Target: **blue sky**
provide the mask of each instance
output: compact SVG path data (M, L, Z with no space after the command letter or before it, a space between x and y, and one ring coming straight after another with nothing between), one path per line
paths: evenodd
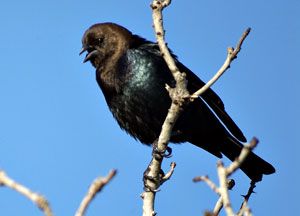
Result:
M93 202L86 215L141 215L142 202L139 195L142 191L142 174L150 160L151 148L142 145L121 131L109 112L102 95L96 83L94 70L90 64L82 64L83 57L78 55L81 48L81 38L85 30L94 23L110 21L118 23L150 40L154 39L149 1L73 1L69 0L55 1L10 1L2 2L0 10L0 51L0 100L0 167L16 180L47 197L56 215L73 215L91 182L97 175L106 175L111 168L116 168L119 172L116 178ZM247 26L253 29L246 41L239 56L230 69L212 88L222 97L227 110L249 139L254 135L261 140L255 152L273 164L277 170L276 175L266 176L257 187L250 204L255 215L296 215L300 213L297 203L299 191L299 137L300 132L299 117L299 55L300 43L299 16L300 4L298 0L265 2L257 0L249 1L176 1L164 11L168 44L179 57L181 61L206 82L222 64L226 55L226 48L235 44ZM171 161L177 161L176 170L171 180L163 185L157 196L156 209L160 215L199 215L214 206L217 196L203 183L194 184L191 180L194 176L208 174L213 180L217 179L215 165L218 160L208 153L189 144L173 146L173 157L164 161L164 169L168 168ZM0 214L8 216L23 215L41 215L38 209L29 201L11 190L0 188ZM239 207L242 194L248 189L248 178L239 171L234 175L237 185L231 194L235 208Z

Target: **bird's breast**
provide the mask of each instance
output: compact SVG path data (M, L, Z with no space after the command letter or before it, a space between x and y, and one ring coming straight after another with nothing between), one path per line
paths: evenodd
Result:
M123 77L122 86L121 91L112 97L108 104L114 116L117 120L120 126L133 136L142 142L148 144L152 143L157 137L160 131L164 119L171 103L169 96L165 88L165 84L170 82L170 78L164 73L169 73L168 70L157 58L138 50L135 50L128 53L125 60L124 58L118 67L119 77Z

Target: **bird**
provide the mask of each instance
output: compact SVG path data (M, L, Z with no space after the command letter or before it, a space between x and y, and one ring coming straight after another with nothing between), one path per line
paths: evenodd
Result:
M109 22L94 24L85 31L82 38L82 48L79 55L86 53L83 63L90 62L96 70L96 80L103 94L109 109L121 128L134 138L147 145L151 145L158 139L162 126L171 104L171 100L165 86L175 87L176 83L167 65L162 56L157 44L133 33L121 25ZM207 151L220 159L224 155L232 161L238 157L243 147L243 143L247 141L243 133L225 110L224 104L221 99L210 87L205 93L186 106L175 124L171 134L170 143L190 143ZM261 182L263 175L273 174L276 170L272 165L261 158L251 151L250 154L242 164L240 168L253 182ZM194 92L206 84L179 60L172 51L172 55L179 70L186 73L187 87L188 92Z

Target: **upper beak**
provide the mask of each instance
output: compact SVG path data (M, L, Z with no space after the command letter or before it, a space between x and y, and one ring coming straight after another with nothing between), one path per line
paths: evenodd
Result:
M82 48L79 54L80 55L86 51L87 51L87 48L86 47L82 47Z
M88 61L92 58L98 54L98 50L94 49L96 50L88 51L88 48L89 47L83 47L80 52L79 55L80 55L86 51L87 51L89 52L88 53L85 58L83 62L84 63Z

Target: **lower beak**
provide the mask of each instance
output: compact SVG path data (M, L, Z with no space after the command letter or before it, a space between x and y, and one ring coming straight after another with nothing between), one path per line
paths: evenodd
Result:
M84 63L90 60L98 54L98 50L94 50L90 52L86 55L86 56L83 62Z

